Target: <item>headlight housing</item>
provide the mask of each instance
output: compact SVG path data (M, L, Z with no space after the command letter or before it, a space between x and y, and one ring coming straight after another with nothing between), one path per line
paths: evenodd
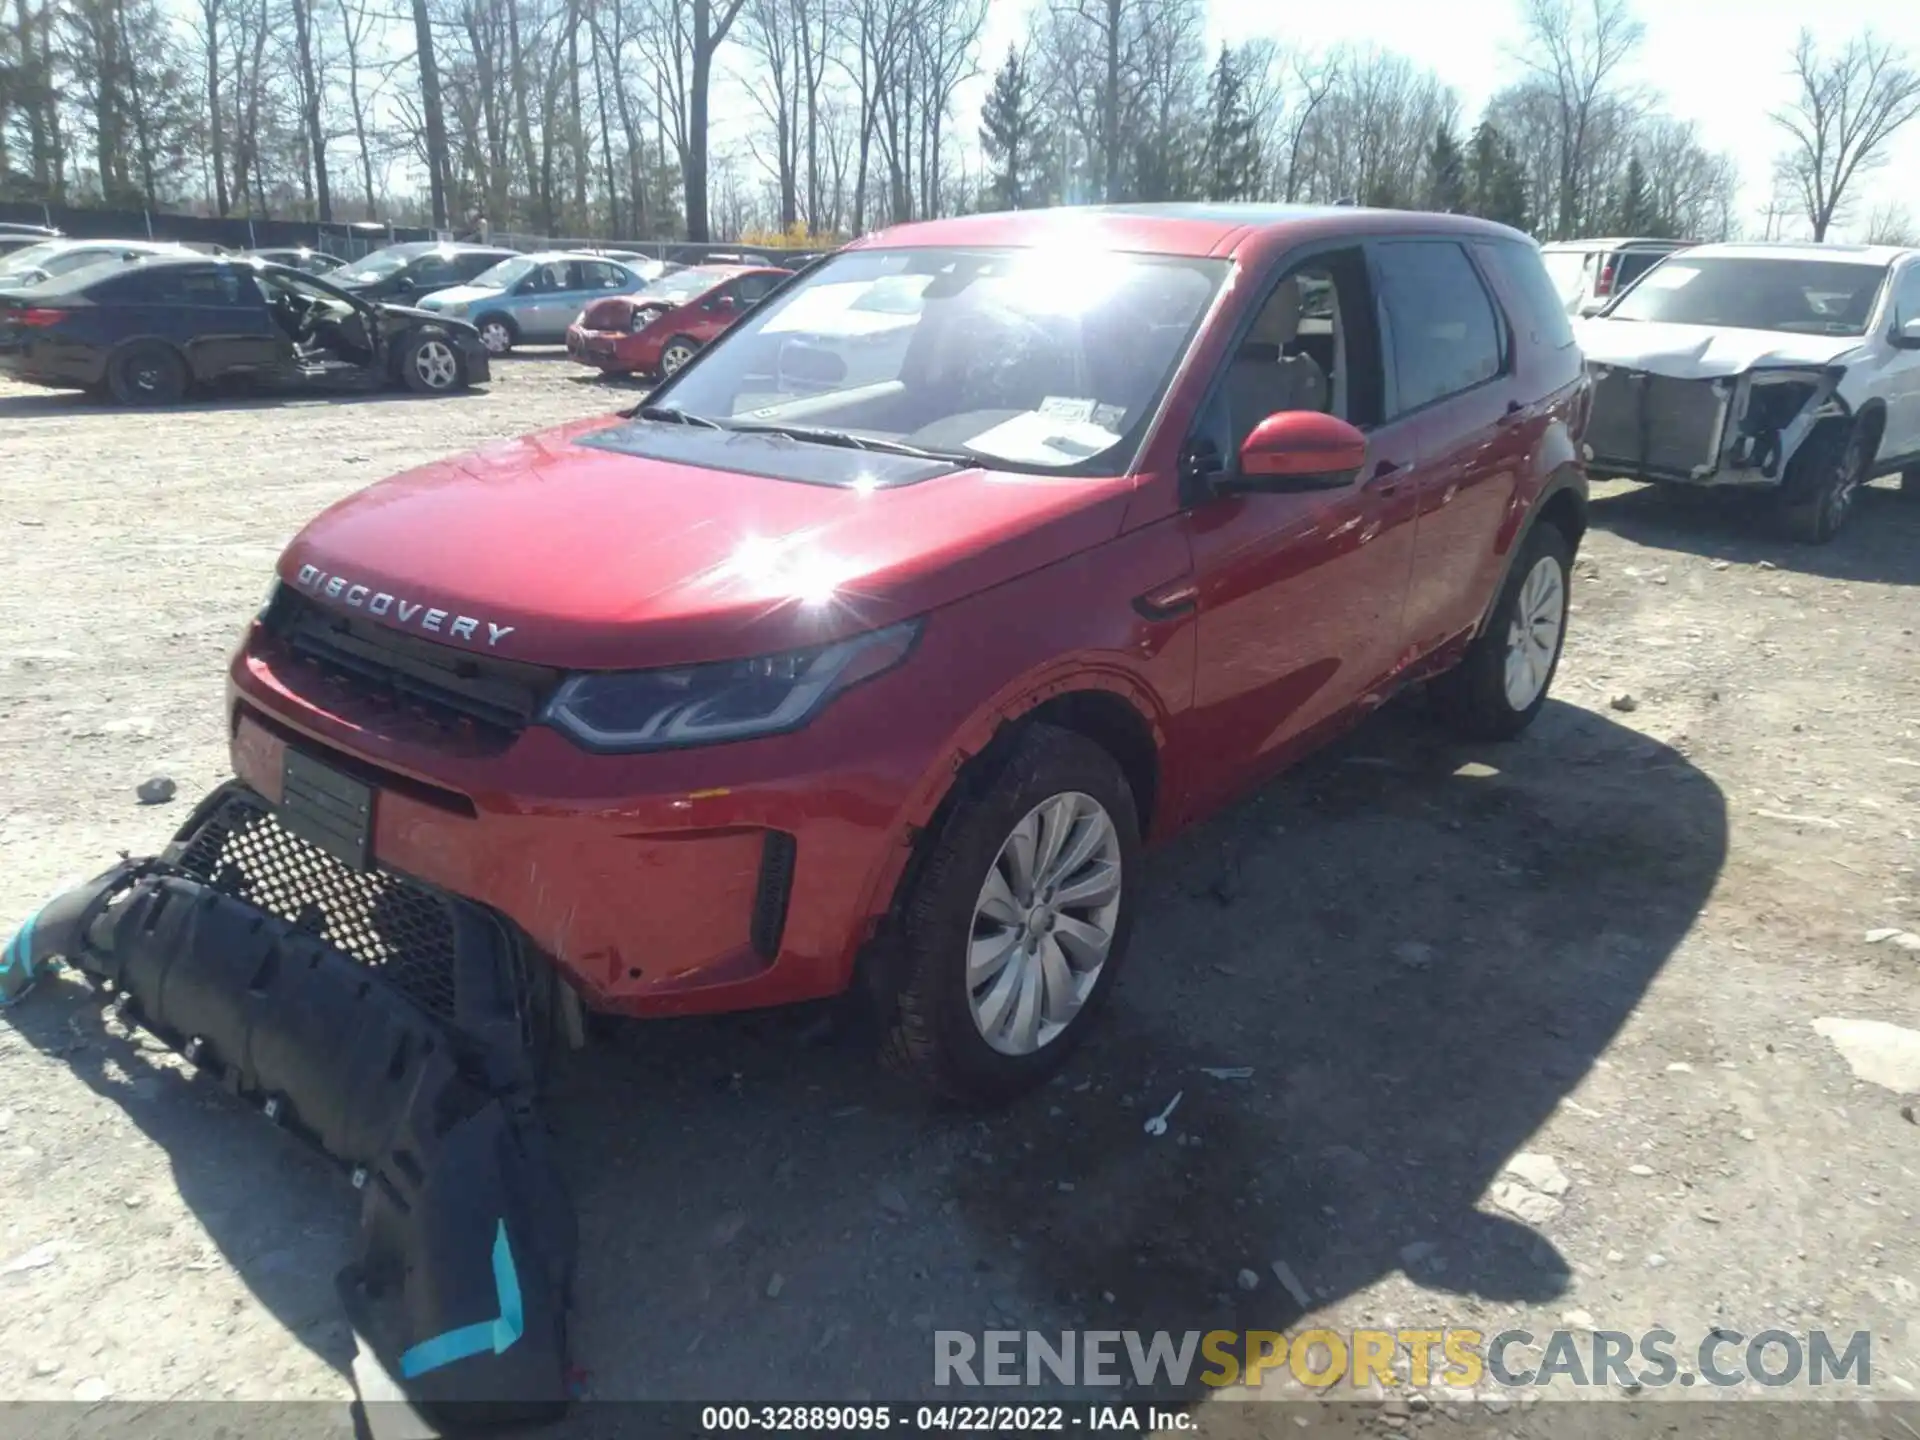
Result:
M590 751L625 753L688 747L785 733L804 726L837 695L904 662L918 636L921 622L914 620L828 644L771 656L661 670L577 673L563 682L547 704L542 718Z

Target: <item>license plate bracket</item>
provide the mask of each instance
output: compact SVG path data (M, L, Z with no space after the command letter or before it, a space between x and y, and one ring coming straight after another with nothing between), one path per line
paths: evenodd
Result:
M276 815L284 828L361 873L370 868L375 788L290 746L284 752L282 772L282 799Z

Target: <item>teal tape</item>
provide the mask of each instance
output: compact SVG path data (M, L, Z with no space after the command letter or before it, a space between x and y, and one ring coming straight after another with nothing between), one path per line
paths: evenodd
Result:
M34 978L31 946L36 927L38 912L26 920L0 955L0 1008L4 1008L23 996L31 985ZM12 973L17 965L20 973L16 976Z
M497 1355L511 1347L525 1333L522 1295L503 1219L498 1224L491 1259L499 1313L494 1319L455 1328L411 1347L400 1358L401 1376L410 1380L459 1360L490 1352Z

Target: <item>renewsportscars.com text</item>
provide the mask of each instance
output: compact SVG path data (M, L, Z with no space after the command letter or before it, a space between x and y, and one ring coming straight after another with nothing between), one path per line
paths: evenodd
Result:
M935 1331L934 1382L937 1386L1132 1386L1181 1390L1194 1382L1211 1387L1258 1384L1287 1374L1302 1385L1324 1390L1337 1385L1472 1389L1489 1382L1514 1389L1562 1384L1640 1389L1754 1386L1770 1388L1871 1384L1871 1334L1766 1330L1750 1335L1721 1326L1688 1344L1664 1328L1642 1332L1557 1330L1543 1334L1520 1329L1492 1333L1466 1328L1337 1331L1313 1328L1292 1336L1270 1331L1151 1332L1129 1331Z

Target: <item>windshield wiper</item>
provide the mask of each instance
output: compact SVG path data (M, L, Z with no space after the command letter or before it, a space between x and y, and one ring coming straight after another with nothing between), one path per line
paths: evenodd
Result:
M891 439L857 436L844 431L788 425L746 422L730 422L718 428L744 433L778 435L801 442L891 454L958 465L976 464L974 457L964 453L930 449Z
M702 428L719 429L723 427L716 421L668 406L642 404L625 413L628 418L639 418L664 423L674 423Z

